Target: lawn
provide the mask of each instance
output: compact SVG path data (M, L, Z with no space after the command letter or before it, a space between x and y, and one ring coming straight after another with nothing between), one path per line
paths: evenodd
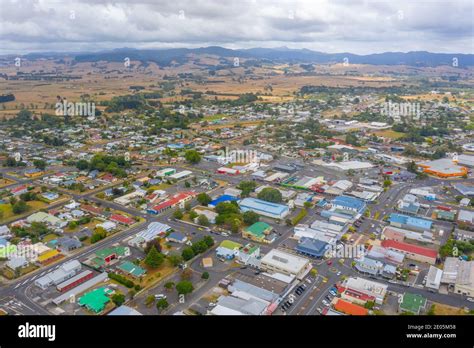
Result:
M13 216L12 207L10 204L0 204L0 211L2 212L3 216L0 220L0 221L5 220L12 216Z
M55 233L51 233L46 235L43 237L43 243L48 243L50 241L58 238L58 235L54 234Z
M142 262L140 265L142 267L147 271L146 275L143 278L141 282L134 281L140 284L143 288L155 283L159 282L159 281L175 271L176 267L171 266L165 261L161 266L155 269L149 267Z
M466 313L463 309L442 304L438 303L434 303L435 307L434 314L437 315L465 315Z
M374 132L374 134L378 136L392 139L396 140L404 136L405 134L405 133L393 131L394 130L386 130L382 131Z
M160 183L162 184L150 186L149 189L158 190L164 190L172 186L166 183Z
M2 188L6 186L10 185L14 183L14 181L9 179L3 178L1 179L0 180L0 188Z

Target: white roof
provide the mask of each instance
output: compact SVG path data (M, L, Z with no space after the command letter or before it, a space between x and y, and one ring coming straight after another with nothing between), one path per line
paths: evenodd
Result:
M309 262L309 260L305 258L298 256L276 249L273 249L265 255L261 260L262 264L271 265L275 267L286 271L292 274L298 274L301 270L305 268Z

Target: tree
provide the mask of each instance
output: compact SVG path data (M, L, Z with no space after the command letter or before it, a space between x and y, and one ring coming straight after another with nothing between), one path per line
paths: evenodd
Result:
M282 202L282 195L280 191L276 189L269 187L262 189L258 194L258 199L259 199L274 203L278 203Z
M243 215L243 220L245 224L250 225L251 225L259 221L260 216L256 213L252 211L246 211Z
M178 210L177 208L173 214L173 216L174 218L179 220L183 218L183 214L181 210L181 209L178 208Z
M172 254L167 257L167 258L171 265L175 267L179 265L183 260L182 256L181 256L177 254Z
M183 280L187 280L191 279L193 271L189 268L187 268L183 270L181 274L181 279Z
M169 291L170 291L175 287L175 283L173 282L168 282L164 284L164 288Z
M169 305L168 301L166 300L168 299L163 298L161 299L159 299L156 304L157 309L160 311L167 308Z
M111 297L113 303L117 306L121 306L125 301L125 295L121 294L122 293L117 293L113 295L112 298Z
M242 191L241 196L244 197L248 197L250 193L255 191L256 186L256 182L252 181L243 181L239 183L240 184L236 187Z
M201 278L206 280L209 279L209 273L207 272L203 272Z
M185 295L191 293L194 289L194 288L191 282L186 280L183 280L176 284L176 289L179 295L180 294Z
M91 237L91 242L92 244L97 242L103 239L107 236L107 233L105 229L101 227L97 227Z
M211 197L206 193L201 193L196 196L197 200L201 205L206 206L212 201Z
M213 246L214 244L214 239L210 236L205 236L203 239L203 240L206 244L208 247L209 248Z
M192 164L196 164L200 162L201 158L201 155L195 150L188 150L187 152L186 150L185 157L186 161Z
M384 179L383 185L384 187L388 187L392 185L392 184L391 180L387 179L385 181Z
M209 221L207 217L205 215L201 214L200 216L199 214L198 220L198 224L203 226L207 226L209 225Z
M20 200L13 204L12 209L13 213L16 214L20 214L26 212L29 208L29 207L24 201Z
M184 206L185 210L186 211L188 211L188 213L191 209L191 204L190 202L186 202Z
M150 251L152 247L155 247L156 250L161 253L162 252L161 239L159 238L155 238L155 239L148 241L144 249L144 250L147 255Z
M163 263L164 259L164 255L158 252L154 245L152 246L144 261L146 265L152 268L156 268L160 266Z
M35 167L36 168L40 170L44 170L46 167L46 162L43 160L35 160L34 159L33 164Z
M196 255L191 247L186 247L188 248L184 248L182 252L182 258L186 261L190 260L191 259Z
M155 302L155 297L154 295L150 295L146 297L145 304L148 308L149 307Z

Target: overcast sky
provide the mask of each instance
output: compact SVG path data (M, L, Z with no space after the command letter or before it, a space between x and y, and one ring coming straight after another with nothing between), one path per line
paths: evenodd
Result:
M307 0L294 1L274 0L139 0L135 1L71 0L0 0L0 54L19 54L41 51L94 51L113 48L130 47L141 48L198 47L217 45L230 48L275 47L306 48L324 52L348 52L362 54L390 51L414 51L421 50L450 53L474 53L474 2L470 0Z

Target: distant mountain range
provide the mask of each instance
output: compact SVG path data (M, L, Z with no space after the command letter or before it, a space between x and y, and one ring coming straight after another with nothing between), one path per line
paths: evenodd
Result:
M187 63L189 54L200 55L213 55L228 58L237 57L251 59L262 59L275 62L314 63L322 64L331 63L342 63L346 60L352 64L389 65L404 65L418 67L433 67L443 65L453 66L453 62L457 62L459 67L474 66L474 54L459 54L433 53L424 51L406 52L388 52L377 54L360 55L349 53L327 53L314 51L306 49L272 48L230 49L217 46L190 49L186 48L162 49L140 49L124 48L98 52L86 53L69 53L64 55L72 56L76 62L91 62L100 61L123 62L125 57L143 62L154 62L160 65L167 66L174 62L180 64ZM60 58L60 53L33 53L25 56L31 59L48 57L53 58Z

